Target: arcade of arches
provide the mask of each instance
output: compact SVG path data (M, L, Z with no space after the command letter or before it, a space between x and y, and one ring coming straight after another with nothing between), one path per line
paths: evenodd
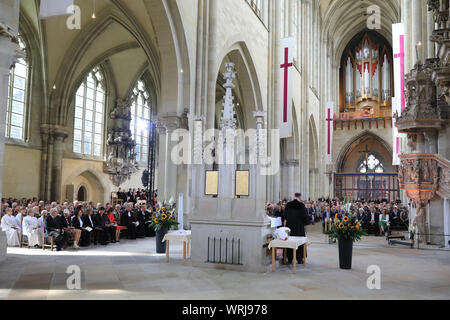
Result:
M300 191L305 199L343 197L410 202L399 184L398 165L393 165L393 136L392 99L398 95L394 89L392 25L401 22L406 25L405 52L405 73L414 67L419 57L434 58L438 53L430 37L434 29L433 12L427 10L427 0L320 1L286 0L209 0L116 0L74 1L81 9L80 28L67 29L67 15L40 19L38 0L2 0L0 16L12 29L0 31L0 109L8 118L0 120L0 191L2 197L33 198L55 201L74 200L109 202L116 188L142 188L141 176L153 156L155 188L161 201L182 196L185 228L205 228L212 221L219 223L229 220L243 229L264 225L258 214L266 201L278 201ZM279 129L281 92L279 66L279 41L286 37L294 37L292 84L292 132L289 137L271 141L267 137L268 153L280 168L274 174L250 179L250 196L243 199L228 195L227 182L218 187L224 195L223 200L205 196L203 185L206 170L218 169L220 165L175 164L172 159L173 149L179 143L171 138L178 129L187 129L192 134L198 124L204 129L219 129L224 115L223 101L227 94L226 63L233 63L236 73L231 91L235 108L233 118L238 129ZM122 121L130 123L130 138L136 142L135 153L127 161L139 167L132 174L111 176L114 155L122 152L114 146ZM426 208L428 223L436 233L450 233L448 189L443 188ZM433 136L438 140L434 153L447 165L450 151L447 125L444 120ZM326 103L334 102L332 160L327 162L327 124ZM375 29L368 29L366 12L369 5L377 5L381 12L380 25ZM132 119L120 118L120 108L129 103ZM406 136L401 138L400 153L411 153ZM429 135L417 137L417 145L422 146ZM193 148L208 144L191 138ZM240 170L253 170L252 165L238 165ZM149 126L156 126L155 136L148 133ZM247 156L249 149L244 145L243 154ZM153 155L149 145L157 146ZM445 245L443 237L438 244Z

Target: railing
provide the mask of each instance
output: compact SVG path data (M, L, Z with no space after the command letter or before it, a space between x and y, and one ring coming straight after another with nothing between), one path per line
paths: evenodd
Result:
M363 198L367 200L375 200L386 199L389 201L394 201L400 199L400 188L397 173L371 173L367 174L355 173L334 173L335 189L335 197L340 198L349 198L353 200L357 200Z
M334 117L334 121L356 120L365 119L386 118L392 118L392 111L390 110L381 110L377 111L373 110L360 110L362 111L351 112L337 113Z

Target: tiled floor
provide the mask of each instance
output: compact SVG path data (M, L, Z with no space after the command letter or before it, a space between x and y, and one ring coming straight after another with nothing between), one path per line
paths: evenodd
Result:
M8 260L0 265L0 299L221 299L405 299L450 299L450 251L420 250L403 247L390 247L384 238L367 237L354 246L353 269L349 271L339 270L338 263L337 245L325 244L325 238L316 225L308 231L308 236L313 243L308 252L308 263L306 267L298 266L296 275L292 274L292 266L278 266L277 273L272 273L268 264L267 273L258 274L199 268L193 268L188 261L182 262L181 257L182 250L181 245L171 246L171 264L165 264L165 256L155 254L155 238L132 242L124 240L119 244L111 244L105 247L99 246L85 250L54 252L32 249L8 248ZM66 269L72 265L79 266L81 271L81 290L68 290ZM370 275L366 272L369 265L378 265L381 270L381 290L369 290L366 285L367 280Z

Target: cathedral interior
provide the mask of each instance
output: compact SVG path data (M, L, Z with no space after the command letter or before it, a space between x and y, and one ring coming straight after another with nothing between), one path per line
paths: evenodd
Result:
M50 202L91 201L95 203L110 203L118 189L144 188L141 178L145 170L150 171L151 187L161 201L182 197L183 227L197 234L212 236L226 232L245 240L253 249L264 233L264 202L291 199L299 191L306 200L325 198L399 201L408 205L411 214L428 232L426 243L445 249L450 249L450 143L449 120L450 51L449 0L443 0L142 0L63 0L72 10L43 17L42 0L0 0L0 107L4 116L0 121L0 193L3 198L33 198ZM181 142L173 136L182 130L189 132L188 142L194 148L207 144L206 139L194 137L195 128L220 130L226 126L246 132L252 129L278 130L284 117L290 121L289 133L273 138L268 134L265 141L266 151L278 169L271 175L258 175L259 164L239 164L234 168L215 163L173 162L174 148ZM280 49L284 38L291 38L290 91L282 91L286 82L279 67L285 53ZM234 170L250 171L250 186L248 195L236 196ZM204 194L207 171L219 171L219 197ZM248 271L260 270L261 250L248 260ZM203 251L192 249L192 266L203 266L205 259ZM398 45L393 25L403 24L402 45ZM193 248L205 247L205 238L192 239ZM394 71L399 60L404 79ZM250 152L244 138L243 155ZM227 110L227 99L231 99L234 108ZM286 114L280 106L284 97ZM213 154L220 147L212 144Z

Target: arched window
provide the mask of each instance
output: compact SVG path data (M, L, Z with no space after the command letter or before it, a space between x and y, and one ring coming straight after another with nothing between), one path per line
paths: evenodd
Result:
M87 155L102 156L104 118L105 102L105 91L103 81L103 76L99 67L95 67L83 81L77 91L75 99L74 133L73 146L73 152Z
M24 134L26 107L27 88L28 76L28 65L26 59L20 57L13 68L11 68L10 73L8 87L7 112L6 113L6 131L5 133L6 137L23 140L25 139ZM26 53L26 48L19 36L19 47Z
M358 167L358 171L363 174L368 173L384 173L384 168L383 164L375 155L371 154L370 154L368 158L363 160Z
M131 108L132 120L130 125L130 129L133 135L133 138L136 143L136 162L146 162L148 158L149 134L149 124L151 117L151 101L150 96L143 81L139 80L133 90L133 104Z

